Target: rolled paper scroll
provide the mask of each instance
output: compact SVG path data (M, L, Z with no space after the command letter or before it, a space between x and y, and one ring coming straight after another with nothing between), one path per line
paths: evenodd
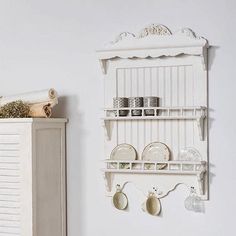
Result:
M51 89L44 90L31 92L13 95L8 96L4 96L0 98L0 106L2 106L8 103L15 101L20 100L26 103L31 104L42 104L42 103L46 104L50 104L51 108L57 104L58 104L58 97L57 93L55 89L51 88Z
M41 118L47 118L51 117L52 113L51 104L47 103L49 104L41 103L37 103L39 104L34 104L30 105L30 109L29 114L30 117Z

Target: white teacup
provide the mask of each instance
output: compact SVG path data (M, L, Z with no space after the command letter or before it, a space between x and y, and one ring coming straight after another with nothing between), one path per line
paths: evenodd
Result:
M127 208L128 204L128 199L126 195L126 194L123 193L121 187L120 189L120 185L117 185L117 190L112 199L113 201L113 203L114 207L120 210L125 210Z

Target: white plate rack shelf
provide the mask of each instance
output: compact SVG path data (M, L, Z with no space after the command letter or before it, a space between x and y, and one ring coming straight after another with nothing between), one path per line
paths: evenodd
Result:
M204 175L207 170L207 166L205 161L140 161L134 160L136 161L113 160L108 159L103 161L106 165L106 168L102 169L106 183L107 189L109 191L111 191L112 179L112 174L117 174L121 173L130 174L140 174L173 175L189 175L196 176L197 178L199 190L201 195L203 194L204 186ZM159 167L162 166L162 168Z
M104 120L104 124L106 131L106 135L108 139L108 141L111 137L111 122L114 121L126 121L139 120L143 121L148 120L195 120L197 123L197 125L199 133L199 139L203 141L204 135L204 120L206 117L207 112L206 111L206 107L152 107L153 110L154 108L154 115L152 116L146 116L144 112L148 108L124 108L120 109L108 108L104 109L105 113L103 120ZM141 116L132 116L131 114L131 110L141 110L142 112ZM128 112L127 116L119 116L121 110L127 110Z
M191 29L185 28L172 32L163 25L153 24L143 29L139 34L126 32L122 33L112 42L97 50L98 57L104 76L104 106L102 119L106 138L104 144L104 156L109 157L116 146L125 143L134 147L137 153L136 160L127 160L107 159L102 162L105 166L102 170L106 184L107 196L112 196L116 191L116 185L124 186L128 183L132 183L146 194L156 186L161 192L160 197L166 196L180 184L195 188L198 195L204 200L208 200L208 162L208 98L207 55L208 43L205 38L197 36ZM160 99L157 107L131 107L113 108L113 98L124 97L147 97L156 96ZM168 161L143 160L142 155L144 148L152 142L160 142L166 144L170 151L170 157ZM198 151L200 158L196 159L179 160L180 152L190 147ZM147 116L145 110L152 109L155 113L151 116ZM140 116L133 116L134 109L140 111ZM125 116L119 115L125 113Z

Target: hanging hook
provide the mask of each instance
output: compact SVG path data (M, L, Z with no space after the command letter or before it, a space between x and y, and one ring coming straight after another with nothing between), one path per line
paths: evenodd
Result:
M121 187L120 184L117 184L116 187L116 191L118 191L116 192L121 191Z

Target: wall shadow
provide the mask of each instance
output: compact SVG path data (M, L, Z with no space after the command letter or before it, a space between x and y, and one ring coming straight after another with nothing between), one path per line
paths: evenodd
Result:
M210 200L210 193L211 195L210 188L210 187L212 183L215 176L216 176L213 171L215 165L210 162L209 161L210 159L211 161L211 153L209 149L210 145L210 132L209 132L212 127L215 120L213 117L214 111L215 110L211 108L209 102L210 93L209 84L209 79L212 79L210 78L209 77L209 71L211 71L213 63L215 59L217 54L217 50L221 49L220 48L220 46L215 45L211 45L208 50L208 72L207 70L208 76L208 80L207 84L208 92L208 115L207 113L208 121L208 159L209 164L208 165L208 178L209 183L208 188L209 198Z
M68 235L71 235L70 229L76 230L78 233L78 235L85 235L85 219L86 221L85 213L86 215L85 206L85 191L83 191L86 182L85 178L86 174L86 169L85 167L86 163L84 158L85 154L85 147L86 131L83 129L84 125L84 114L79 112L79 101L77 95L71 95L69 96L65 96L59 97L59 102L57 106L53 109L53 117L59 117L68 118L68 121L66 130L67 170L67 215Z
M214 61L217 53L217 50L221 49L220 48L220 46L212 45L210 45L208 49L208 70L210 71L212 67Z

